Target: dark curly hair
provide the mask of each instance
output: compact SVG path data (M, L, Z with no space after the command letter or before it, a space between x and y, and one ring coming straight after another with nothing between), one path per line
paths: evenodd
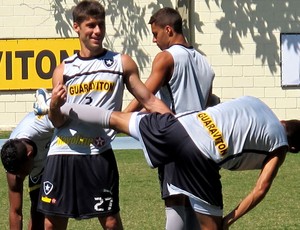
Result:
M15 174L19 171L24 163L28 160L27 153L27 149L22 139L10 139L6 141L2 147L1 152L1 160L4 167L6 171L10 173Z

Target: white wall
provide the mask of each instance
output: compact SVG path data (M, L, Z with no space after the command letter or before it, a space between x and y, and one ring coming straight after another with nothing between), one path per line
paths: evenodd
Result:
M283 89L281 86L280 49L280 33L293 32L295 33L300 32L298 15L299 13L300 2L296 0L288 1L257 1L257 4L252 4L251 1L238 5L238 1L233 1L232 5L229 1L218 1L220 5L215 4L215 1L200 1L195 1L195 11L200 15L200 19L203 24L201 33L196 33L196 41L201 44L200 49L205 52L216 73L214 85L214 92L222 97L222 101L244 95L252 95L260 98L270 106L280 119L284 119L299 118L300 112L300 107L299 88L288 88Z
M281 120L299 117L300 109L299 88L285 89L281 88L280 55L280 32L300 32L298 18L300 6L300 1L292 0L288 3L274 0L260 1L256 4L238 5L236 0L232 5L228 5L231 1L198 0L192 1L190 22L194 25L190 29L195 47L204 52L216 73L213 90L223 101L243 95L251 95L259 97L271 107ZM175 1L160 1L161 5L154 1L113 0L110 4L106 1L101 1L107 9L107 36L105 41L106 47L119 52L124 52L132 56L136 61L140 69L141 76L143 80L149 75L151 68L151 63L155 55L160 50L152 42L152 35L148 21L153 12L163 6L175 6ZM8 1L0 0L0 39L23 38L37 38L76 37L70 26L70 14L74 1L70 0L62 1L62 6L55 5L55 1L43 0L18 0ZM34 100L34 90L30 91L0 91L0 129L12 129L28 111L32 111L32 104ZM125 92L124 99L124 107L131 100L132 96ZM126 16L130 15L130 19Z

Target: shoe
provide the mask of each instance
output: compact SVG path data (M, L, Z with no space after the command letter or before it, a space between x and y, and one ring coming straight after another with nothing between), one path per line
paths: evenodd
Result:
M36 102L34 102L33 107L35 115L44 115L48 114L49 106L51 97L49 93L48 93L46 89L41 88L36 90L35 99L36 97Z

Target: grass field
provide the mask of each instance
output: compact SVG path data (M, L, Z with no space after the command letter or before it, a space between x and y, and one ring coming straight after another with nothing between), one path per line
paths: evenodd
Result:
M149 168L146 163L140 150L122 150L120 151L115 151L118 163L120 174L120 194L121 214L123 221L124 228L128 230L163 230L165 221L163 201L160 198L159 186L157 176L157 171ZM231 229L241 230L266 229L300 229L300 220L299 216L300 208L300 186L299 182L300 172L300 155L295 155L289 154L279 172L270 191L265 199L253 210L233 225ZM252 188L258 175L259 171L235 172L230 172L223 170L221 171L223 187L224 207L225 213L236 205ZM0 172L0 229L8 229L8 213L7 188L5 174L2 166ZM69 223L68 229L76 229L87 230L100 229L96 219L78 221L71 219ZM25 227L27 224L29 205L27 192L25 190L24 197L25 195L24 205Z

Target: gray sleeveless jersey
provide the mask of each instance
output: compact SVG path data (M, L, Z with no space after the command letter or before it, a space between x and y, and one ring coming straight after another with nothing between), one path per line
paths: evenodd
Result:
M64 62L64 81L67 88L67 103L86 104L97 107L101 107L110 110L116 110L120 111L122 106L122 100L124 88L122 63L120 54L109 51L107 51L99 57L89 58L82 58L76 54L68 58ZM112 148L110 143L114 135L114 131L110 129L104 129L99 126L92 125L83 123L76 120L71 120L69 123L56 130L54 140L51 144L49 155L58 154L98 154Z
M203 55L202 55L193 48L187 48L181 45L173 45L165 51L170 53L173 57L174 61L174 65L173 74L169 82L160 89L157 96L161 98L173 112L178 113L195 110L200 110L204 109L207 101L214 77L214 73L211 67Z
M185 115L178 115L179 120L189 134L193 141L203 154L212 159L224 168L234 170L257 169L261 168L268 153L282 146L288 146L285 130L280 122L273 112L263 102L258 99L253 97L246 96L211 107L204 111Z
M26 115L20 122L10 135L10 139L17 138L25 138L29 139L35 143L37 147L37 154L34 159L34 163L33 168L30 174L31 178L37 176L42 172L49 147L53 133L54 128L51 122L49 121L48 116L35 116L33 112Z

